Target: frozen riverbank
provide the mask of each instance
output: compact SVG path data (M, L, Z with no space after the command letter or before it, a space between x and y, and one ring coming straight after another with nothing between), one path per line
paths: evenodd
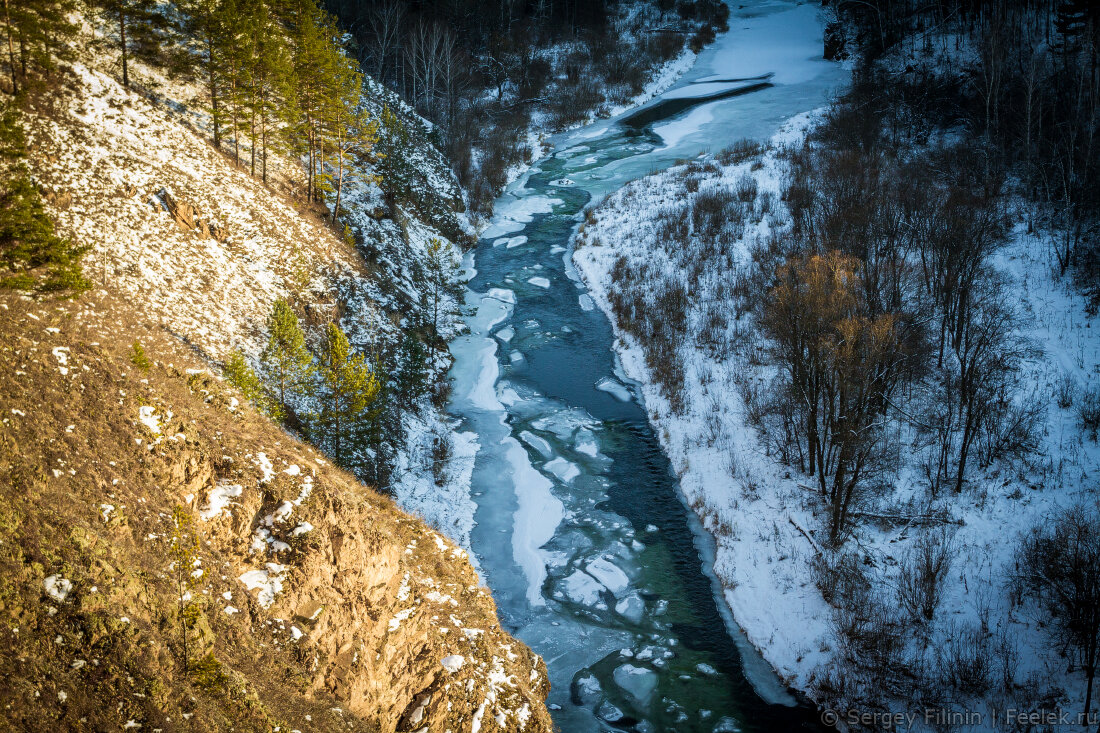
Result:
M470 543L507 627L546 658L552 681L551 701L559 725L569 731L604 730L609 725L639 731L707 731L796 729L816 726L816 713L795 701L744 637L717 596L711 565L713 554L680 493L677 481L631 385L616 375L610 326L577 277L567 248L581 210L592 200L640 175L742 137L773 134L782 121L823 97L845 78L844 70L820 60L821 24L808 6L770 2L733 12L730 33L704 52L677 89L709 77L738 78L732 59L784 28L804 33L789 66L813 70L800 76L782 68L770 72L789 81L731 98L704 102L705 121L661 120L665 130L631 129L610 121L560 137L553 152L509 187L478 249L467 298L469 333L453 342L455 388L449 411L462 421L458 429L478 435L470 488L477 507Z

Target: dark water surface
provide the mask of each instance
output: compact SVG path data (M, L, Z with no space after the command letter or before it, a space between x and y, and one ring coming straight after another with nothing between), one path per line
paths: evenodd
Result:
M796 85L746 84L732 72L726 75L739 89L701 101L657 100L633 116L631 125L614 124L566 137L498 202L496 218L476 250L467 296L469 333L453 342L455 392L449 409L480 442L470 487L477 506L471 544L506 628L544 657L550 670L552 714L562 733L617 730L697 732L822 730L815 709L788 692L745 640L716 599L716 581L708 568L714 547L682 500L673 472L630 385L616 368L611 325L590 300L571 265L570 239L585 205L633 178L742 138L770 136L784 118L822 104L842 73ZM708 104L701 128L678 135L670 146L656 132L671 121L690 118ZM791 8L792 3L758 2L742 21Z

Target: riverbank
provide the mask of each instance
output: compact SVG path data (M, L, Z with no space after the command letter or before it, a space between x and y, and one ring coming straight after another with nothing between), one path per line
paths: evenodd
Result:
M673 470L628 384L616 377L610 325L577 278L567 247L585 205L632 179L741 136L769 134L811 99L820 104L845 73L820 59L821 25L813 7L787 3L760 3L734 17L729 34L704 51L676 88L692 94L735 82L714 81L739 54L752 54L750 43L769 45L777 34L798 32L800 42L783 46L795 56L778 69L779 83L748 94L713 101L676 119L658 121L653 130L634 130L609 121L556 138L554 150L508 187L469 267L467 333L452 343L454 389L449 407L461 430L479 436L471 477L471 495L476 506L470 544L506 626L546 659L551 679L551 708L557 724L567 731L602 731L608 724L646 730L776 730L818 725L816 710L793 702L783 684L757 656L716 596L708 551L676 485Z
M803 692L812 690L815 674L827 660L831 639L828 608L813 584L808 570L815 550L795 526L814 526L811 509L795 499L788 487L763 500L752 488L773 472L752 434L737 394L735 360L710 352L704 344L664 357L684 365L684 395L671 401L663 384L654 376L652 345L628 330L613 302L628 293L633 284L622 280L622 262L652 270L648 281L653 288L682 273L675 253L654 248L654 234L677 201L684 195L684 181L692 177L703 179L702 188L736 187L746 175L754 181L756 197L779 199L784 175L774 147L769 154L729 166L700 163L679 166L626 185L595 207L575 238L572 258L593 299L615 328L614 349L627 376L639 385L648 417L678 476L681 493L715 543L714 570L722 586L721 598L744 634L787 684ZM774 146L798 142L820 112L808 112L791 119L772 140ZM778 222L766 214L746 231L741 243L768 236ZM693 302L704 301L707 290L684 283ZM747 244L730 253L734 263L745 263L749 256Z
M1001 452L974 468L962 492L928 490L926 429L908 422L940 404L934 380L913 384L882 417L889 433L874 492L863 499L858 520L839 548L829 547L829 509L821 492L764 433L762 411L775 402L782 368L746 294L768 292L771 269L758 275L754 263L777 234L790 236L789 190L808 183L793 165L808 130L818 124L821 112L798 115L765 146L748 142L635 181L588 210L574 244L573 259L597 305L615 325L615 347L627 376L640 383L649 419L678 475L680 490L716 544L715 571L722 582L722 596L745 634L787 682L840 712L879 709L910 715L914 700L942 711L1033 709L1045 705L1076 712L1085 696L1085 676L1066 664L1063 647L1039 608L1017 595L1020 539L1063 506L1096 501L1089 477L1100 467L1100 449L1082 425L1075 402L1094 389L1090 372L1100 355L1086 298L1057 273L1050 241L1025 226L1026 203L1006 192L1006 209L1016 217L988 262L996 284L1011 293L1012 344L1021 351L1006 398L1020 435L1035 443L1023 453ZM942 572L928 613L907 607L903 575L931 542L942 542L950 570ZM985 713L969 718L968 730L1012 730L1011 721ZM912 155L929 154L913 145ZM818 148L832 143L818 136Z

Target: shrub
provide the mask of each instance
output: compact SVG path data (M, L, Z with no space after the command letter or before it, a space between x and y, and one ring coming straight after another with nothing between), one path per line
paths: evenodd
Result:
M734 194L724 187L711 187L698 192L692 199L692 207L691 211L692 225L696 235L703 237L714 237L721 231L725 223L729 220L734 199Z
M1097 434L1100 429L1100 390L1094 387L1087 390L1082 394L1077 408L1079 424L1083 430L1087 431L1093 441L1097 441Z
M750 203L754 201L757 195L758 187L756 178L746 172L737 182L735 186L736 198L743 203Z
M959 627L952 622L943 644L937 651L937 665L941 680L944 684L969 695L984 695L991 686L993 659L986 636L978 628L971 626Z
M1056 385L1055 390L1056 401L1058 406L1063 409L1068 409L1073 406L1078 390L1076 379L1069 372L1063 372L1060 377Z
M742 139L735 142L723 150L716 156L718 161L724 165L735 165L743 162L757 155L762 151L762 147L758 142L748 139Z
M146 371L151 367L151 363L145 353L143 346L140 341L135 340L132 345L130 360L133 365L141 370Z
M954 553L953 533L942 530L924 532L905 554L900 564L897 591L899 605L907 610L913 619L931 621L942 599L945 579L950 570L952 557Z

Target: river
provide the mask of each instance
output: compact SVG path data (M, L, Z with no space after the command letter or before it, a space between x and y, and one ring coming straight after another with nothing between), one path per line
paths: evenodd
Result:
M815 709L783 685L742 635L721 598L710 567L713 545L681 498L676 478L647 419L637 391L614 362L612 327L591 301L571 264L570 240L584 206L630 180L744 138L767 139L791 116L822 106L848 78L844 68L821 59L823 25L815 5L772 0L731 6L730 31L701 53L693 69L670 90L625 119L605 121L553 139L554 150L511 186L497 203L494 219L467 263L468 333L454 340L450 413L479 437L470 490L477 506L471 544L480 572L496 600L503 625L545 658L551 677L550 711L562 733L620 730L662 732L819 730Z

